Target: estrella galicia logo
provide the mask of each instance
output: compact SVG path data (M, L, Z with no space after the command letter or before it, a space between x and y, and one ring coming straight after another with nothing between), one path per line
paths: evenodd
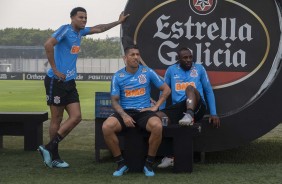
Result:
M189 5L192 11L197 14L200 15L207 15L211 13L215 8L217 4L217 0L189 0Z
M126 7L125 12L131 15L127 21L122 25L122 43L124 48L132 44L137 44L142 58L141 62L156 71L160 76L164 76L167 68L171 65L177 63L177 51L183 47L188 47L192 49L195 62L203 65L207 71L208 75L216 96L221 96L217 101L217 111L219 115L228 116L240 112L261 97L274 80L277 75L278 68L280 61L279 51L281 18L281 10L272 8L277 6L274 1L257 0L256 3L247 3L243 0L162 0L158 1L144 0L129 0ZM266 6L255 6L259 2ZM230 100L231 95L237 97ZM231 103L226 104L227 101Z

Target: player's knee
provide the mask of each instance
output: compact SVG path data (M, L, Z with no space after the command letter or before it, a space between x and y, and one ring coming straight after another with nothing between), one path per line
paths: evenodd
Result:
M110 121L108 119L103 123L102 127L102 131L104 135L108 135L114 133L115 129L114 131L114 123Z
M162 131L162 124L159 118L158 117L154 117L150 119L148 123L150 128L149 128L151 132L151 133L160 134Z
M196 89L192 86L190 85L188 85L186 89L186 92L195 92Z
M72 117L74 124L76 124L76 125L80 123L82 119L81 114L77 115L76 115Z

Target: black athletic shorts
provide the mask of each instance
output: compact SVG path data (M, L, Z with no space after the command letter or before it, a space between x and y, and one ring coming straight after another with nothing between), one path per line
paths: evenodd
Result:
M64 82L54 78L50 78L47 74L44 80L44 83L46 91L46 97L47 105L64 106L65 106L72 103L79 102L79 96L77 91L76 86L75 80L72 80Z
M183 113L187 111L186 104L186 100L184 100L180 102L165 108L165 109L160 110L163 112L167 115L171 122L171 124L178 124L179 120L183 118L184 114ZM194 121L196 122L202 119L206 112L206 106L201 97L200 100L200 101L194 111Z
M129 110L124 110L127 114L133 118L136 123L135 126L141 128L142 130L146 130L146 126L149 119L150 118L155 116L158 117L157 113L152 111L148 111L140 112L139 110L131 109ZM123 130L127 128L121 116L116 112L112 114L111 117L116 117L120 123L122 127Z

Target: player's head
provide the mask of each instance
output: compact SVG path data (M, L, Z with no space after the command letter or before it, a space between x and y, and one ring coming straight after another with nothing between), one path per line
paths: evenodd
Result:
M178 53L178 58L180 65L181 68L187 71L188 69L189 71L192 66L193 60L193 51L189 48L180 48L182 49L178 50L177 55Z
M138 47L135 45L131 45L127 47L124 50L124 58L123 56L125 63L126 61L126 67L137 68L138 68L140 61L140 55Z
M79 11L82 12L87 13L85 9L82 7L76 7L72 9L70 13L70 16L71 18L76 15Z
M124 55L127 55L131 49L134 49L139 51L139 49L137 45L131 45L127 46L124 50Z
M77 31L81 29L84 29L86 25L87 21L87 13L85 9L81 7L76 7L72 9L70 13L71 21L71 23L74 29Z

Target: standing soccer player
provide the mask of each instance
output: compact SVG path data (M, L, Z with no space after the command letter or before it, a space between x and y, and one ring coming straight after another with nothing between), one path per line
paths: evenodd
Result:
M47 57L51 67L47 72L44 83L46 89L47 105L50 105L51 118L49 130L50 140L49 144L39 146L39 150L43 158L44 162L48 167L53 168L51 167L64 168L69 167L69 164L60 158L58 150L58 143L64 139L70 132L81 120L81 111L78 93L76 87L75 79L77 75L76 62L80 49L81 37L91 34L104 32L124 22L129 15L124 16L123 12L119 17L119 20L108 24L103 24L90 27L85 27L87 22L87 13L85 9L81 7L76 7L70 11L71 24L63 25L51 35L53 36L48 39L44 45ZM66 110L68 117L63 124L61 124L63 117L64 110Z

